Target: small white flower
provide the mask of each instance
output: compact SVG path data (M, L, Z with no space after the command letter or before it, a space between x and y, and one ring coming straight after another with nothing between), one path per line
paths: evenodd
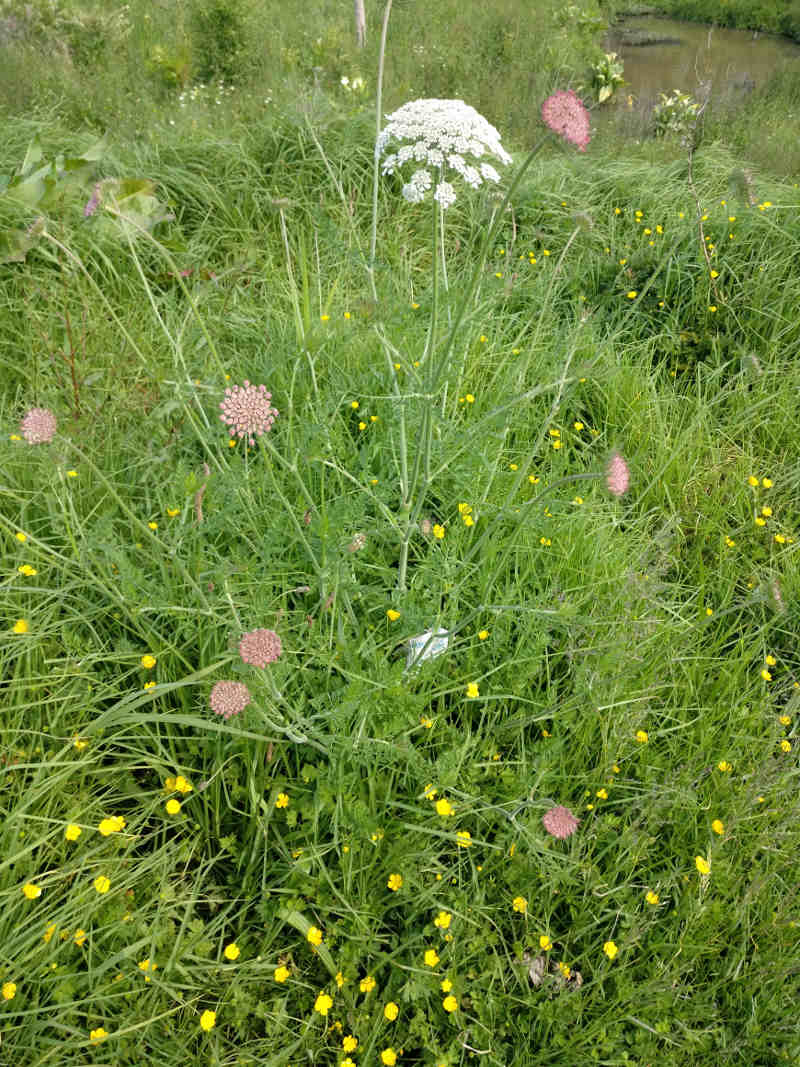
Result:
M420 203L424 198L424 191L419 186L412 182L410 182L402 186L402 195L407 202L412 203Z
M443 209L448 208L456 200L456 195L452 185L449 182L443 181L438 183L434 195L434 199L440 203Z
M419 169L412 174L410 181L419 187L423 193L428 191L431 187L432 181L430 173L424 169Z

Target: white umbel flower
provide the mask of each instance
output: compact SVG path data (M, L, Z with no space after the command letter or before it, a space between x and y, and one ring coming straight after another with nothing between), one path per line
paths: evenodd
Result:
M434 168L436 175L434 197L445 209L456 200L456 193L451 183L444 179L457 175L473 188L478 189L484 181L496 183L501 179L497 170L483 159L488 155L505 165L513 160L503 148L498 131L472 107L459 100L420 99L408 103L387 117L387 124L376 140L376 154L379 158L393 142L400 142L399 147L385 156L382 163L382 174L391 174L410 161L423 165L403 187L402 194L411 203L420 202L435 182L427 168Z

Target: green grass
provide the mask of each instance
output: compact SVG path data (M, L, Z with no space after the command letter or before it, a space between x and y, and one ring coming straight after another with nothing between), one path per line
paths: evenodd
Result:
M303 90L296 101L247 81L219 106L185 111L133 58L158 36L134 5L125 45L141 110L114 93L119 71L53 73L59 99L23 115L20 87L6 93L0 172L12 173L37 135L46 154L84 152L119 104L114 138L92 177L149 177L176 218L130 240L110 215L83 219L84 192L68 191L24 263L0 265L0 685L0 982L14 997L0 1000L0 1064L342 1064L344 1035L357 1037L356 1063L374 1065L391 1048L402 1065L714 1064L747 1067L797 1062L799 754L797 365L800 231L797 188L747 149L747 115L704 137L692 169L717 279L710 279L683 150L676 142L625 143L603 129L584 155L552 139L526 175L492 245L433 402L422 363L432 301L429 205L405 204L396 178L380 180L375 303L367 280L374 115L340 89L331 70L314 93L295 68L281 75ZM445 227L449 291L438 311L441 330L465 297L496 202L462 188ZM232 447L218 412L225 387L245 380L268 385L280 415L255 448ZM412 468L431 418L430 481L411 540L406 589L397 588L404 526L403 440ZM541 128L529 99L527 126L501 114L499 89L486 104L456 80L450 87L497 122L518 163ZM401 103L407 22L435 16L399 2L390 27L388 109ZM256 626L278 631L284 654L264 672L240 662L238 639ZM227 722L210 712L209 692L221 678L246 682L253 701ZM406 640L437 626L451 631L448 654L406 670ZM19 441L19 420L31 406L52 408L60 425L50 445ZM566 842L547 836L541 818L553 804L570 806L582 823ZM614 449L628 460L632 487L613 499L601 476ZM549 973L535 986L527 965L541 954L580 973L582 985ZM36 215L0 196L0 228L30 226ZM743 158L749 160L755 204L736 198ZM545 66L535 91L570 80ZM109 816L125 818L120 833L98 832ZM326 1018L313 1009L321 991L334 1001ZM164 784L180 774L193 786L183 795ZM579 69L582 42L562 44Z

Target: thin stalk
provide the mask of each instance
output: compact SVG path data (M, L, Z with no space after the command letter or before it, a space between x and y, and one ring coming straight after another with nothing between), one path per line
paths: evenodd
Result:
M408 510L401 548L398 573L398 590L405 591L410 540L422 507L430 480L430 464L432 441L432 414L434 402L432 391L428 388L424 403L423 423L420 438L420 445L417 449L407 505ZM433 354L435 347L438 318L439 282L438 257L439 253L439 224L440 204L433 198L432 203L432 302L429 329L423 356L425 381L428 386L433 376ZM424 468L422 492L417 492L422 467Z
M372 217L369 261L367 265L367 272L373 298L377 305L378 299L374 275L377 238L377 223L379 180L379 169L380 163L377 151L377 140L381 131L382 87L387 34L389 18L392 4L392 0L387 0L383 16L378 61L378 72L376 90L376 149L374 153L373 170Z

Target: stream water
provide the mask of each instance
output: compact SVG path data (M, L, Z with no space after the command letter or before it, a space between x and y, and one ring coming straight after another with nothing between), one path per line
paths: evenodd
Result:
M781 68L792 67L800 74L800 44L781 37L652 16L636 16L623 19L610 30L606 40L606 51L616 51L624 63L625 86L615 94L619 107L650 107L657 101L659 93L679 89L694 94L702 83L711 81L714 100L746 94L764 83Z

